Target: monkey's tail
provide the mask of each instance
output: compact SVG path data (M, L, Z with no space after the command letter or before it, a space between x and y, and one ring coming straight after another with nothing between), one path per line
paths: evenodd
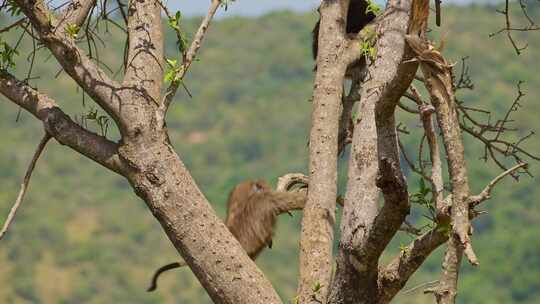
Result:
M157 281L159 277L162 273L173 269L182 267L187 265L185 261L181 261L183 262L176 262L165 265L157 269L152 278L151 283L151 284L147 290L147 292L150 292L154 291L157 287Z

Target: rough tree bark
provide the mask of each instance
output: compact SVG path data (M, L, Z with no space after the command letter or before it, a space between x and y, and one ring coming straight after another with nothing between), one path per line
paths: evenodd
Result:
M378 56L368 68L367 76L361 87L360 105L354 127L347 188L341 228L341 237L337 262L337 267L330 303L376 303L379 292L378 283L378 260L383 250L402 224L409 208L405 181L399 168L399 161L393 114L395 106L411 82L418 66L413 63L403 63L412 57L404 39L410 22L412 1L389 1L385 12L375 20L374 30L377 37L375 47ZM379 194L380 188L385 196L385 205L379 210ZM381 164L385 170L378 170Z
M144 200L179 252L189 265L215 303L281 303L270 283L243 250L216 214L169 143L167 132L164 121L165 114L161 92L161 85L163 81L163 41L161 25L160 3L150 0L130 1L128 9L129 59L123 83L114 82L90 60L75 44L73 38L57 28L65 18L50 18L54 15L42 1L29 1L22 0L15 2L31 22L41 41L48 47L67 73L111 116L118 126L123 139L118 143L112 142L79 126L63 113L54 101L2 70L0 80L0 91L12 101L30 112L44 123L46 131L59 142L66 145L127 178L138 196ZM80 16L74 22L83 22L90 0L83 5L68 8L64 14Z
M335 221L335 201L337 194L337 171L338 133L340 113L340 108L343 92L343 81L347 64L341 57L347 46L345 35L345 18L349 1L323 1L320 8L321 20L319 34L319 48L317 62L317 72L314 86L312 122L309 145L309 174L310 186L303 216L300 246L300 279L298 291L300 303L325 302L332 274L332 254L333 232Z

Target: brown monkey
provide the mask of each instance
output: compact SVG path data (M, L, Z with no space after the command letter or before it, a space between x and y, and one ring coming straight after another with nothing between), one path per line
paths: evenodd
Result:
M367 0L351 0L349 5L346 23L346 33L350 35L356 35L369 23L377 16L372 12L366 12L368 5ZM313 59L316 60L318 53L318 40L320 24L320 18L316 23L313 29L312 34L312 49ZM351 64L350 69L353 68L360 67L361 68L365 66L365 58L362 58L355 62Z
M273 232L275 227L276 219L279 214L293 210L303 209L306 199L306 191L281 192L273 191L269 184L262 180L252 181L248 180L237 185L230 193L227 204L227 215L225 223L229 230L238 241L251 259L255 259L265 247L272 247L272 242ZM157 280L160 274L171 269L186 266L186 262L182 261L165 265L158 269L153 276L151 284L147 291L152 291L156 289L157 285Z

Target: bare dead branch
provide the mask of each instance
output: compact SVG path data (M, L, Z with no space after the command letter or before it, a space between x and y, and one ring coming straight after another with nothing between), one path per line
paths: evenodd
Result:
M505 177L522 168L526 169L528 165L527 163L520 163L505 171L500 174L491 181L479 194L470 196L468 200L470 206L472 209L484 201L489 199L492 191L499 181L500 181Z
M494 122L491 121L491 113L485 110L464 105L463 102L456 102L458 109L458 113L461 117L460 122L460 127L463 131L484 144L484 154L481 158L486 161L491 159L501 170L508 170L502 159L511 159L518 163L525 163L524 158L529 158L535 160L540 160L540 157L522 148L522 144L534 134L534 132L530 132L523 136L519 136L516 140L511 140L504 138L506 134L517 131L517 129L509 126L513 121L511 117L521 106L521 100L525 94L521 87L523 82L519 81L517 85L517 94L502 118L498 119ZM481 121L473 116L473 112L486 114L487 119ZM512 178L517 179L516 175L511 172Z
M430 281L422 283L407 290L402 293L405 294L409 294L414 292L418 290L426 287L435 286L439 283L439 280L433 280L435 281Z
M426 88L430 94L432 103L436 111L438 123L441 130L449 168L452 192L451 224L452 230L443 262L443 273L438 287L435 292L437 303L454 303L457 292L457 281L462 254L465 253L471 264L477 265L478 261L471 244L469 234L470 229L469 208L467 201L470 192L462 142L452 80L452 69L438 50L433 47L427 40L422 40L416 37L407 36L407 41L416 54L422 71L424 75Z
M505 33L512 46L516 52L517 55L520 55L528 46L528 44L519 47L511 33L516 31L521 32L535 31L540 30L540 26L536 25L536 23L531 19L526 10L526 6L523 0L519 0L519 4L523 15L529 23L529 26L519 27L513 27L512 24L510 8L510 0L505 0L504 9L496 11L504 16L505 20L505 26L499 30L489 35L491 37L495 36L502 33Z
M8 230L14 218L16 213L22 202L27 191L33 171L38 160L47 143L51 137L49 134L45 133L40 142L34 153L33 157L27 169L22 183L21 184L20 190L16 200L8 215L8 216L0 232L0 240L4 237Z
M219 0L212 0L208 10L207 14L202 21L195 35L192 43L185 55L185 59L183 62L182 67L179 74L177 75L178 81L173 81L167 89L165 95L163 106L163 111L166 112L171 103L175 96L177 90L181 84L182 80L183 79L201 47L204 39L209 28L211 22L217 10L223 1Z
M469 71L469 67L467 64L468 57L462 57L461 60L461 66L459 78L455 79L454 80L454 88L455 90L466 89L470 90L474 89L474 85L471 78Z

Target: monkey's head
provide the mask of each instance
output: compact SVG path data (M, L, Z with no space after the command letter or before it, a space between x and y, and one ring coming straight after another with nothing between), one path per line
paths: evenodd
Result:
M266 181L262 180L247 180L238 184L231 192L229 196L228 202L229 206L234 203L243 202L247 202L251 196L261 193L267 192L273 190L270 186Z
M246 180L236 185L229 195L229 199L227 201L227 221L228 221L242 213L249 204L252 197L261 195L267 192L271 192L273 190L268 183L262 180Z

